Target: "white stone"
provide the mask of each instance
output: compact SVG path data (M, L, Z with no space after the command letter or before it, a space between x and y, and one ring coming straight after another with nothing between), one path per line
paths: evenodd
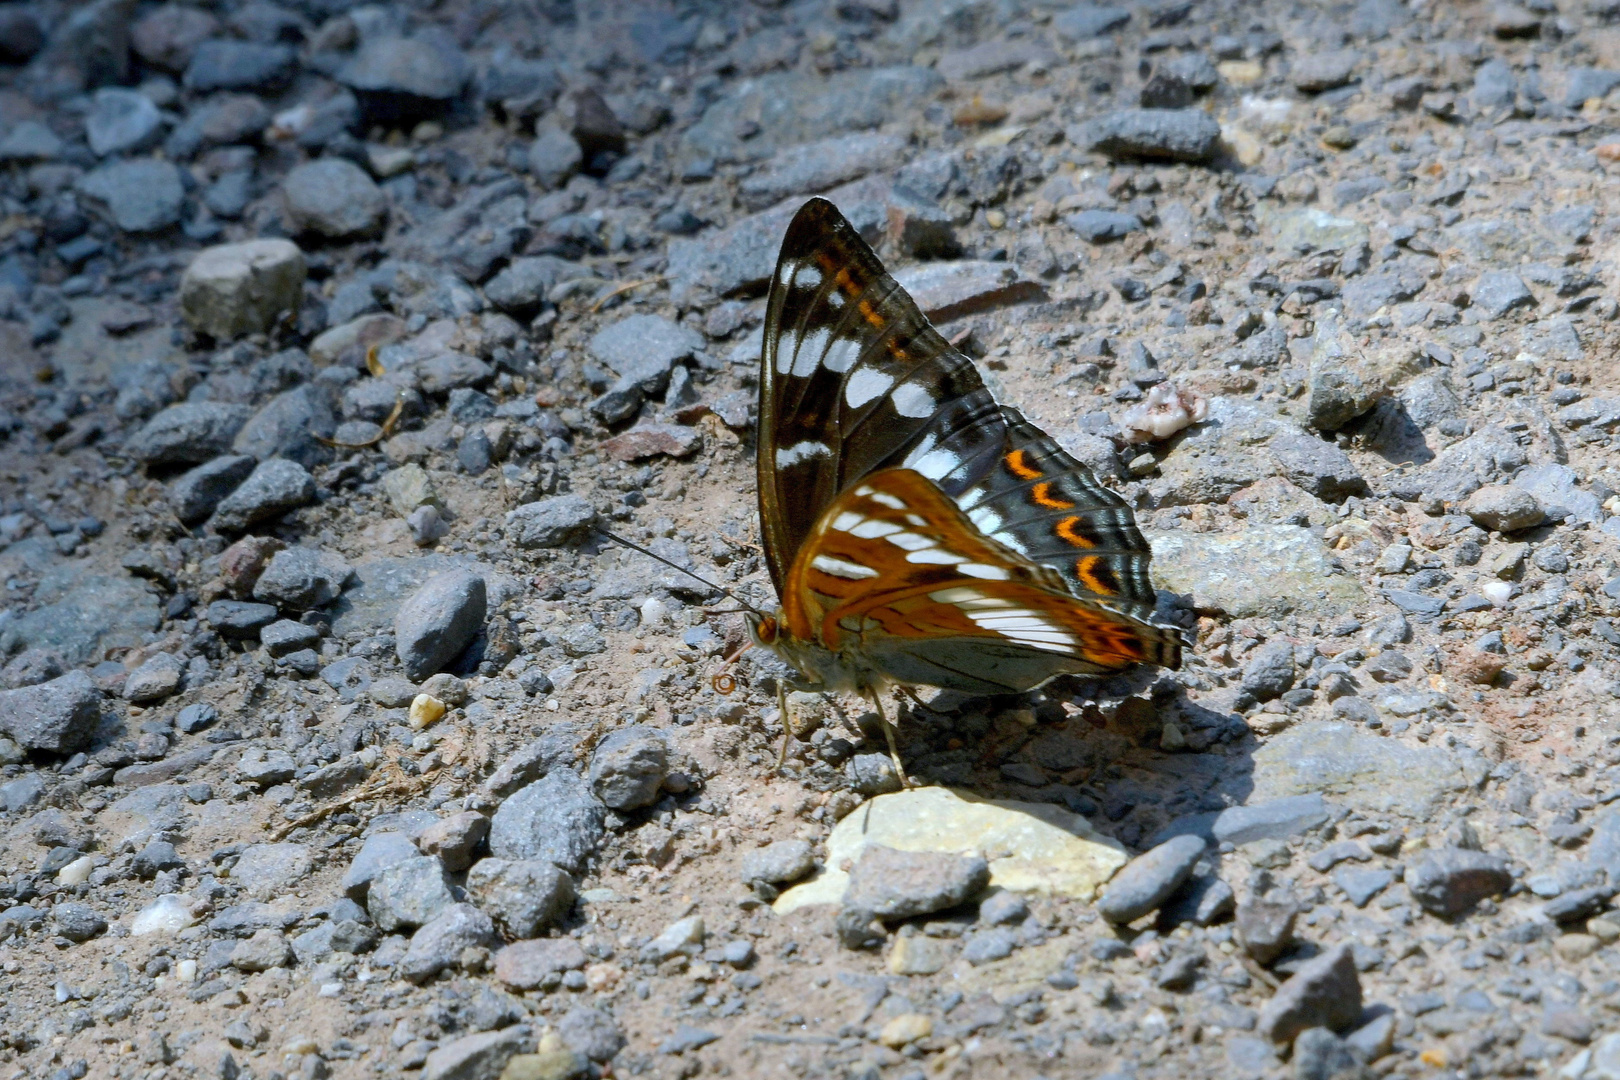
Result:
M852 864L868 846L879 845L905 851L982 854L989 862L992 886L1013 891L1074 898L1088 902L1128 859L1123 845L1097 833L1086 819L1055 806L1006 800L990 800L945 788L922 788L878 796L841 820L829 836L824 871L781 895L774 908L781 915L808 905L841 903L849 875L839 867Z
M196 923L185 898L177 894L167 894L157 898L135 915L129 928L133 937L156 933L174 934Z
M58 871L57 876L57 884L67 887L75 886L86 882L95 866L95 856L86 855L72 861Z

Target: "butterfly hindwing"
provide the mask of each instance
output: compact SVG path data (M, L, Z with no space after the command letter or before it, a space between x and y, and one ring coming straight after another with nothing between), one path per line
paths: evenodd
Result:
M864 478L831 505L817 524L790 572L783 617L794 637L817 640L833 651L857 643L863 655L890 678L976 692L1024 691L1062 673L1097 673L1144 661L1164 664L1180 646L1174 633L1069 594L1062 577L983 534L941 489L912 469L887 469Z

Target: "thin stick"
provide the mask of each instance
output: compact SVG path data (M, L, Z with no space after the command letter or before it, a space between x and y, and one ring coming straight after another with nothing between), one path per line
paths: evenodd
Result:
M668 279L663 275L658 275L650 278L640 279L625 283L613 289L598 299L593 305L590 310L592 314L598 313L609 300L640 287L662 283Z

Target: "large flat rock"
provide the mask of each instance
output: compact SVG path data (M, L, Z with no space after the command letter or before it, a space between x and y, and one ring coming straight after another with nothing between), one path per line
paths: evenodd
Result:
M1366 596L1358 580L1334 567L1322 542L1307 528L1291 525L1255 523L1233 532L1201 533L1182 531L1146 532L1154 553L1152 572L1156 587L1192 597L1193 606L1200 611L1220 611L1234 618L1308 613L1319 616L1339 615L1360 605Z
M1412 747L1346 723L1317 721L1301 724L1267 741L1254 755L1252 803L1289 796L1319 793L1357 810L1425 819L1448 797L1480 787L1491 765L1478 751L1465 748L1450 750L1434 747Z

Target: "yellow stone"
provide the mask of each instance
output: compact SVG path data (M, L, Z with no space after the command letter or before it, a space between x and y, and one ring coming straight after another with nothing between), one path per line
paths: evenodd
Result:
M943 970L951 960L951 942L922 935L903 934L895 938L888 959L889 970L895 975L931 975Z
M880 1040L885 1046L897 1050L920 1039L926 1038L932 1034L933 1028L931 1019L925 1015L913 1013L906 1013L896 1016L885 1023L880 1033Z
M1087 903L1128 859L1122 844L1095 831L1086 819L1053 805L987 799L939 786L903 791L874 798L840 820L828 838L825 868L816 877L783 893L773 907L781 915L812 904L840 904L848 883L847 870L868 846L877 845L905 851L982 854L989 863L992 886L1025 893L1070 897Z
M1620 922L1613 921L1610 917L1601 916L1590 920L1587 924L1587 931L1604 944L1611 944L1620 939Z
M1264 156L1264 146L1256 136L1243 128L1235 125L1223 129L1222 138L1233 155L1246 167L1252 167L1260 163Z
M1261 62L1250 60L1230 60L1217 63L1217 71L1226 82L1237 87L1248 86L1260 81L1264 76L1264 67Z
M586 1059L565 1046L554 1032L547 1031L540 1039L536 1053L517 1055L510 1059L499 1080L573 1080L586 1074L588 1067Z
M409 726L415 730L422 730L441 719L448 710L444 701L423 692L414 698L409 709Z

